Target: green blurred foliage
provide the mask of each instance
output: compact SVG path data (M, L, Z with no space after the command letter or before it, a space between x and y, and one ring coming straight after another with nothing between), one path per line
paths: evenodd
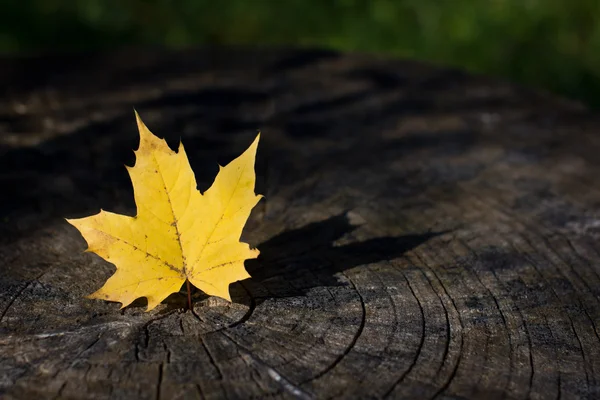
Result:
M180 47L207 44L255 44L313 46L389 54L463 67L473 71L505 77L516 82L544 88L600 106L600 1L594 0L221 0L4 0L0 20L0 53L25 53L43 50L87 50L135 44Z

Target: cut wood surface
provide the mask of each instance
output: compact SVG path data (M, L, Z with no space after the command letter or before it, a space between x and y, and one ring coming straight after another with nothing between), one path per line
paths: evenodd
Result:
M1 399L312 399L384 398L401 399L600 399L600 120L577 104L492 79L417 63L322 51L236 49L171 52L137 51L0 60L0 391ZM231 285L232 303L193 292L193 310L186 310L186 288L146 314L144 298L121 311L118 303L85 299L115 271L114 266L85 250L85 240L64 219L95 214L101 209L135 215L132 188L124 165L132 165L138 138L133 111L134 106L151 130L174 147L182 140L202 191L208 187L219 168L247 148L259 129L262 133L257 160L257 192L265 195L250 218L242 239L261 250L260 258L245 263L252 278Z

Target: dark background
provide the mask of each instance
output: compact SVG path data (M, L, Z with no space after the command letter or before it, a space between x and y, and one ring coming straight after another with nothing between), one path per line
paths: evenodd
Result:
M541 87L572 98L579 99L596 108L600 105L600 1L595 0L217 0L3 0L0 15L0 52L6 55L23 54L52 51L85 51L134 45L180 47L203 45L236 44L285 45L320 47L378 53L431 61L497 76L530 86Z

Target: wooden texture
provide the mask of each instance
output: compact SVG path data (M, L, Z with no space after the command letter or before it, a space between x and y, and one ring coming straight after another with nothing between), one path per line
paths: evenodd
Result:
M578 105L497 81L416 63L315 51L229 49L179 52L140 51L0 61L0 397L7 399L233 399L259 398L554 399L600 399L600 122ZM245 265L253 278L231 285L233 304L193 292L194 310L187 312L185 288L148 314L141 299L122 311L118 304L83 298L101 286L115 268L89 252L78 232L63 220L104 210L135 214L131 185L123 165L132 165L137 141L133 106L153 131L174 146L182 139L202 191L208 187L218 168L248 147L259 128L263 133L257 161L257 191L266 196L252 214L243 239L262 250L260 258Z

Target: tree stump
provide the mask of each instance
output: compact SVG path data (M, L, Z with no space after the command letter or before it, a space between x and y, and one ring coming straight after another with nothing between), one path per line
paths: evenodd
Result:
M501 399L600 398L600 144L598 119L577 104L487 78L413 62L308 50L260 50L237 48L172 52L144 50L7 59L0 61L0 181L2 185L0 231L0 396L4 399L183 399L312 398ZM193 292L193 310L187 310L185 288L148 313L143 299L120 311L119 304L84 298L114 273L114 266L88 252L79 232L63 220L108 210L134 216L133 192L124 164L132 166L138 142L134 106L151 130L175 148L181 138L202 191L209 186L219 167L245 150L260 129L262 136L257 159L257 193L265 194L245 228L243 240L262 251L258 259L245 263L252 278L231 285L232 303Z

